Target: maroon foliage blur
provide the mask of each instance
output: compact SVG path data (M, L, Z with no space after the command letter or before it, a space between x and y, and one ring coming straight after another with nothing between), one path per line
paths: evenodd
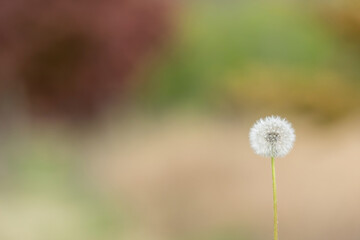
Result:
M169 29L169 6L162 0L11 0L2 0L0 4L0 92L6 94L15 93L20 95L33 112L44 114L60 114L68 116L86 116L97 112L111 100L116 97L121 97L131 76L149 55L157 49L165 40Z

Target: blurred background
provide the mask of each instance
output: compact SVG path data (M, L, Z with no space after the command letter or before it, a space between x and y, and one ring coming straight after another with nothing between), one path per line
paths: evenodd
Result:
M297 136L294 149L286 158L277 160L280 238L296 240L309 239L324 240L341 239L360 240L360 147L360 27L360 3L354 0L314 1L281 0L239 1L194 0L190 1L163 0L1 0L0 5L0 240L255 240L272 239L272 191L270 161L253 154L248 141L249 129L258 118L273 114L285 117L293 123Z

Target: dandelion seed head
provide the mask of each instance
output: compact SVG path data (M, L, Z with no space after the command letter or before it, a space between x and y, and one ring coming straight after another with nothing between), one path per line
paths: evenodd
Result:
M251 147L252 147L256 154L266 157L282 157L288 154L292 148L295 140L295 132L290 123L285 119L281 118L277 116L272 116L262 119L258 120L251 129L249 135Z

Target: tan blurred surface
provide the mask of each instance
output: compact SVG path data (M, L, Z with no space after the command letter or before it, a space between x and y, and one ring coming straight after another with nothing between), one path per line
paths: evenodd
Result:
M136 217L136 232L144 232L142 239L171 239L199 234L226 226L251 231L251 239L270 239L272 234L272 197L270 160L255 155L249 147L248 132L256 117L236 120L215 119L206 117L185 117L171 117L149 121L143 120L131 121L120 130L105 135L102 141L106 148L97 148L92 154L92 172L101 183L101 187L108 194L126 199L132 212ZM359 136L358 118L353 118L342 121L335 127L323 128L312 125L309 121L290 116L297 134L297 139L294 149L286 158L277 160L280 235L281 239L358 239L360 235L358 224L360 220L360 176L358 172Z

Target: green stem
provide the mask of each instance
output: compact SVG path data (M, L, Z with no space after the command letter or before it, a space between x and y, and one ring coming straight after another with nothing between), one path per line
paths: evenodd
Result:
M275 167L275 162L274 157L271 157L272 176L273 192L273 199L274 217L274 240L278 240L278 224L277 207L277 201L276 184Z

